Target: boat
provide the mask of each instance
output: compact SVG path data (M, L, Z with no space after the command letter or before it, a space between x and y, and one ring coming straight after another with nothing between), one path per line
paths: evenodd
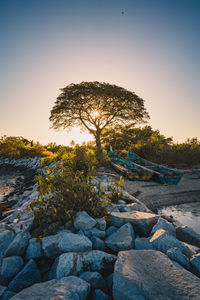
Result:
M144 181L148 181L151 179L155 172L145 167L139 165L130 161L126 160L113 151L111 146L111 148L108 154L108 155L110 159L110 163L113 168L119 173L123 175L129 179L129 180L134 181L140 180Z
M140 165L146 168L155 172L152 178L151 179L162 184L178 184L184 174L183 172L177 170L171 169L161 165L154 163L142 158L138 155L134 153L131 151L128 152L127 160L133 163L135 163Z

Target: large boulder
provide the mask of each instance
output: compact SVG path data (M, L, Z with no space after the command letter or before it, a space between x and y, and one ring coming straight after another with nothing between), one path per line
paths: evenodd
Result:
M90 292L90 285L85 281L79 278L74 276L69 276L71 277L65 277L59 280L54 279L46 282L40 283L35 284L30 287L23 290L12 298L12 300L37 300L35 299L50 300L56 299L63 300L69 300L73 299L86 300Z
M42 241L42 247L44 251L45 256L49 257L50 258L54 258L65 252L83 252L92 250L92 242L85 236L66 232L62 232L55 235L44 237Z
M5 253L5 256L19 256L23 255L28 245L30 237L31 237L30 234L25 232L26 233L21 233L17 234L13 241L12 242L7 249Z
M120 227L125 224L127 223L131 223L133 227L135 232L141 236L148 236L152 228L158 220L159 216L152 213L141 212L137 211L131 211L133 212L128 212L116 213L114 212L108 215L109 218L114 226Z
M168 232L174 236L176 236L176 232L175 228L171 223L166 220L162 218L159 218L157 223L156 223L152 229L151 234L152 236L157 230L162 229Z
M131 250L119 252L117 261L115 265L113 284L113 296L114 300L143 300L147 299L156 300L166 299L175 300L199 299L200 291L200 279L183 268L180 269L176 267L166 255L158 251L152 250Z
M200 234L194 231L193 229L186 226L181 226L176 229L176 235L178 239L184 242L191 244L195 246L200 247Z
M108 248L112 249L112 250L117 252L119 251L132 249L134 247L134 243L135 235L132 225L130 223L126 223L128 224L125 224L121 227L115 232L107 238L106 238L105 242Z
M20 272L14 278L10 283L8 287L9 290L16 292L18 292L29 286L33 285L33 284L41 281L41 276L39 270L36 265L34 261L35 260L30 260Z
M4 229L0 231L0 258L4 256L4 254L8 247L11 243L15 237L15 233L13 231L9 230L6 229L5 231Z
M50 273L50 277L56 278L58 279L66 276L73 275L79 275L83 272L87 271L100 272L107 270L112 269L115 261L116 260L116 256L97 250L91 250L93 251L82 253L65 253L59 256L55 261L53 265Z
M153 236L149 240L153 247L154 248L166 254L167 251L172 248L179 248L181 252L187 256L191 255L190 254L190 249L182 242L177 239L166 231L162 229L161 229L157 231L156 231Z
M10 278L14 276L20 271L24 264L24 263L23 259L19 256L14 256L10 257L7 257L3 259L1 269L1 276L5 279L6 279Z
M78 230L83 230L83 231L92 229L96 224L97 223L96 220L89 216L87 212L83 211L77 213L75 218L74 221L74 227Z

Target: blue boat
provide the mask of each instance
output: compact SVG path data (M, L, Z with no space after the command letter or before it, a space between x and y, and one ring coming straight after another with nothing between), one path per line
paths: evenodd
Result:
M110 147L110 151L108 154L110 161L111 166L119 173L123 175L132 181L140 180L145 181L149 181L154 175L155 173L156 172L147 168L132 162L124 159L117 154L112 150L112 147Z
M128 152L127 160L133 163L139 164L140 165L146 168L155 172L151 179L162 184L178 184L184 174L183 172L177 170L171 169L161 165L151 162L142 158L136 154L131 151Z

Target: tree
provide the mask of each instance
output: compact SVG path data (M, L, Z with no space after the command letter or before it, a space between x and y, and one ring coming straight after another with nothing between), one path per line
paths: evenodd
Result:
M144 100L132 92L120 87L106 83L92 82L83 82L79 84L71 84L61 89L62 93L58 97L51 111L50 120L54 129L66 128L69 130L75 126L79 126L89 131L95 138L97 150L97 157L98 161L102 162L102 157L101 136L102 132L108 125L112 126L116 124L124 124L122 125L134 124L143 122L150 117L144 107Z

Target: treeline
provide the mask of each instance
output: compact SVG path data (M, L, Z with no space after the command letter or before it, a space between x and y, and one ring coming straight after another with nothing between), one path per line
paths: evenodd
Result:
M174 143L172 137L166 137L159 132L159 130L153 130L150 125L142 128L139 128L131 126L117 126L114 128L105 130L102 135L102 143L104 150L105 163L108 159L106 153L108 152L111 146L116 153L126 158L129 149L144 158L150 161L171 166L187 166L200 165L200 141L196 138L188 139L182 143ZM57 145L56 143L50 143L44 146L37 142L30 141L22 137L10 137L4 136L0 138L0 157L12 157L16 158L23 157L32 157L36 156L43 157L47 164L56 159L61 159L70 156L69 154L74 152L74 149L78 147L73 140L70 146ZM95 144L91 141L82 145L90 155L91 159L95 160Z
M106 130L103 135L103 139L102 140L105 146L106 150L109 150L109 147L112 146L114 151L121 155L121 156L126 157L129 149L140 156L150 161L162 164L178 166L185 166L200 165L200 141L196 138L188 139L182 143L174 143L172 137L167 138L158 131L160 130L153 130L150 126L146 126L142 128L138 128L130 126L116 126L115 128Z

